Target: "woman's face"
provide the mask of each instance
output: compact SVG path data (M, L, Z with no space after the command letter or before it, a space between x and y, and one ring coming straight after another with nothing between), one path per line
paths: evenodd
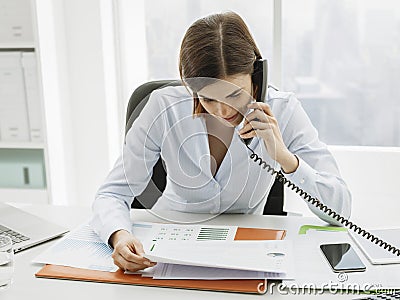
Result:
M238 74L236 75L230 76L220 80L217 80L213 83L204 87L198 91L199 100L204 109L210 114L218 118L224 124L233 127L239 125L248 111L247 105L253 100L251 91L252 89L252 82L250 74Z

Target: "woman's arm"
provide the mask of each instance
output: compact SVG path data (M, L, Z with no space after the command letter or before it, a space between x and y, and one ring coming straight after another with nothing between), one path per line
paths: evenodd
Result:
M164 124L160 104L161 100L157 92L153 92L147 103L127 134L121 155L97 193L92 207L93 211L92 226L104 242L109 243L114 249L112 256L115 264L122 269L132 271L140 270L155 265L143 256L144 250L140 241L132 235L131 229L130 208L134 197L141 194L147 185L152 175L153 167L159 158Z
M351 209L351 196L346 185L340 176L336 162L324 143L318 139L318 134L299 102L291 93L273 92L267 103L255 102L248 105L254 111L247 115L243 127L239 132L244 139L256 136L262 138L269 156L280 164L286 178L305 191L313 197L317 198L329 207L345 217L349 217ZM322 219L330 223L340 225L337 221L328 216L315 207L309 204L310 209Z
M341 177L338 167L334 158L328 149L326 145L319 140L317 130L315 129L300 103L292 94L288 101L288 107L291 112L287 119L286 125L283 129L282 133L284 141L289 151L295 155L299 159L299 164L295 172L284 175L291 181L309 194L314 197L346 218L350 217L351 211L351 195L347 186ZM309 204L308 205L312 211L323 220L336 225L341 225L340 223L325 214L313 205Z
M151 95L147 103L140 114L132 125L126 136L126 141L123 146L122 154L118 159L116 163L99 189L97 193L92 207L93 211L92 225L95 231L99 234L103 241L108 242L112 234L119 230L131 231L130 208L134 197L141 194L147 185L152 175L153 167L160 156L160 146L162 142L162 134L164 131L164 125L161 106L160 104L161 100L158 91L154 91Z

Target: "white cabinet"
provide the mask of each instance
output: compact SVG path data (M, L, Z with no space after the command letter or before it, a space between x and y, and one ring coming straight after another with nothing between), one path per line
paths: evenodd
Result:
M32 6L30 0L0 0L0 48L34 48L34 33L32 13Z
M35 54L39 77L38 89L28 89L28 94L38 92L41 107L32 106L43 115L39 118L32 118L30 109L27 102L30 131L29 141L0 141L0 150L17 149L23 150L28 154L24 158L31 159L37 149L42 152L46 186L42 189L30 189L22 188L0 189L0 201L18 201L37 202L37 199L56 205L90 205L99 186L118 157L123 139L124 113L119 111L118 100L119 96L118 75L115 60L115 27L113 7L113 1L47 0L0 0L0 19L3 21L5 2L12 2L16 7L30 10L30 17L23 17L24 22L30 19L31 39L17 39L25 35L23 31L26 26L14 26L14 38L0 38L0 50L22 52L26 54ZM42 141L38 141L32 136L39 131L32 131L33 123L42 125ZM0 179L5 176L0 169ZM30 63L23 64L27 67L33 67Z
M39 52L37 40L37 35L35 7L35 2L31 0L0 0L0 201L36 203L51 203L49 188L50 181L46 140L46 133L42 92L42 80L40 71Z

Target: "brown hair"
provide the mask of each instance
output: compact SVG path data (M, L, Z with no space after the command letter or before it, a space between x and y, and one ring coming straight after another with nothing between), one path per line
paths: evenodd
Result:
M181 45L179 61L179 70L181 79L183 84L187 85L192 89L194 102L193 113L195 115L205 112L196 93L210 81L206 78L214 78L221 79L238 74L252 74L254 61L262 58L259 50L247 26L241 17L237 14L233 12L227 12L225 13L215 14L199 19L190 26L186 32ZM200 78L205 78L205 80L189 80L192 78ZM257 90L257 85L253 87Z

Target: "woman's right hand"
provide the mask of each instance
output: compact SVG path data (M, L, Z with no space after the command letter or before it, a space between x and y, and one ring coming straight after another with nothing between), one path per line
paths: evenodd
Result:
M141 242L130 233L124 230L118 230L111 235L110 239L110 243L114 249L112 255L115 265L124 270L134 272L156 265L143 256L144 252Z

